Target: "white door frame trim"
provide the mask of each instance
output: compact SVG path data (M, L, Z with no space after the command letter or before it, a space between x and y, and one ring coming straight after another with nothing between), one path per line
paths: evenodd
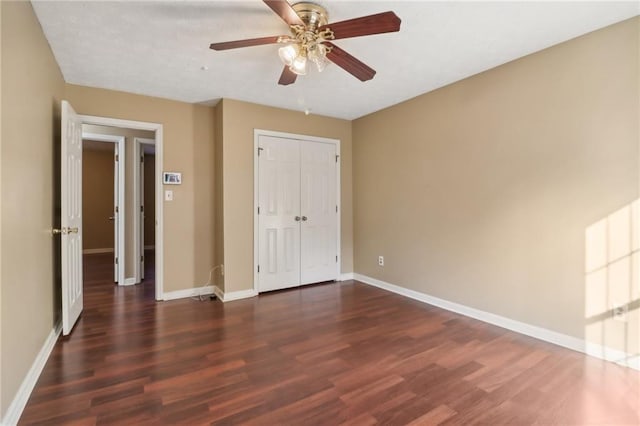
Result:
M134 201L136 208L136 215L134 215L134 226L133 226L136 243L135 242L134 255L136 260L135 264L134 273L135 283L140 283L142 279L141 261L139 259L145 253L140 249L144 243L141 239L141 215L137 208L142 202L140 189L143 182L140 176L140 161L138 161L141 155L142 149L141 145L153 145L155 148L155 139L134 137L134 158L136 159L134 163ZM156 187L156 193L159 191Z
M82 131L82 140L90 140L104 142L116 143L118 147L118 200L119 216L121 212L124 218L125 206L125 161L126 157L125 140L125 136L99 134ZM125 221L119 217L117 222L118 226L118 244L117 251L119 259L125 260ZM124 263L119 261L118 270L118 275L116 278L119 286L125 285L125 278ZM82 117L84 125L84 118Z
M99 125L151 131L155 131L156 161L155 159L156 175L156 188L162 188L163 152L163 125L158 123L154 123L119 119L104 117L84 115L80 115L83 124ZM156 228L155 279L155 299L159 301L163 300L163 257L164 253L163 236L163 205L162 190L156 190Z
M341 140L337 139L281 132L259 129L254 129L254 147L253 151L254 161L254 206L253 211L254 221L253 225L254 231L254 236L253 271L254 277L253 289L257 295L259 291L259 276L258 272L259 256L259 216L257 212L259 201L259 184L258 153L259 136L267 136L299 140L334 144L336 148L336 154L339 160L341 157L340 144ZM341 169L341 161L336 161L336 202L338 207L337 218L337 246L338 260L336 263L336 280L340 280L342 255L341 257Z

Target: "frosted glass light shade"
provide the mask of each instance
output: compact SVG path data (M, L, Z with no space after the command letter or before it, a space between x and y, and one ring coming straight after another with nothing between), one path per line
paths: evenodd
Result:
M290 67L291 71L298 75L305 75L306 73L306 68L307 58L303 56L297 56L293 61Z
M327 48L322 44L318 44L312 49L310 49L308 57L313 62L314 62L319 72L321 72L325 69L329 62L330 61L326 58Z
M289 45L279 48L278 53L280 58L284 64L291 67L298 54L298 50L297 46L293 45Z

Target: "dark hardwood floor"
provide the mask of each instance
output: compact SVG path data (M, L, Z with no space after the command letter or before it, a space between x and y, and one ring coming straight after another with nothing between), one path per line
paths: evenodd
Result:
M154 302L152 269L142 286L114 287L109 256L95 255L85 258L85 310L70 337L59 339L20 420L22 424L255 424L259 425L416 424L640 424L640 373L398 296L357 282L321 285L279 292L230 303L186 299L168 302Z

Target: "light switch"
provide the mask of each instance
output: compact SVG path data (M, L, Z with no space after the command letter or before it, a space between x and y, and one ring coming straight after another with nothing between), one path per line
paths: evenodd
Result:
M173 191L171 190L165 190L165 198L164 196L165 201L173 201Z

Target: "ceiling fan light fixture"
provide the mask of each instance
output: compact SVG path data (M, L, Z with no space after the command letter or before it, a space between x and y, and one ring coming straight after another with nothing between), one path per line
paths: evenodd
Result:
M279 48L278 53L280 58L285 65L291 66L298 55L299 50L297 45L293 44L289 44L289 45Z
M293 61L290 67L290 70L294 73L298 75L306 75L306 70L307 60L306 56L302 55L298 55Z
M311 61L314 62L319 72L322 72L330 62L326 57L327 52L327 48L322 44L317 44L314 48L310 50L308 56Z

